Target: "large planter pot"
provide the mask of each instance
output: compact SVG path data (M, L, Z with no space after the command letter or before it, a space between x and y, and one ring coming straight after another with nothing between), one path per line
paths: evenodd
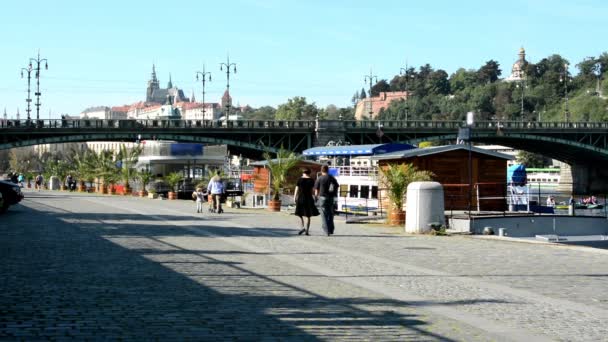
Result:
M144 190L142 190L138 192L139 197L146 197L148 194L148 192Z
M132 191L132 190L129 186L125 186L123 191L123 195L126 196L131 195Z
M79 183L77 187L77 191L80 192L85 192L85 188L86 188L84 183Z
M281 208L281 201L279 200L269 200L268 203L268 210L271 211L275 212L279 212Z
M60 184L60 191L66 191L67 187L66 186L62 184L61 186Z
M168 199L171 200L176 200L177 198L177 193L175 192L168 192Z
M405 219L406 215L405 211L398 209L393 208L395 209L391 209L388 213L388 224L391 225L400 226L404 226L405 224Z
M115 195L116 193L116 188L114 186L110 186L109 188L109 192L111 195Z
M101 184L99 189L101 190L99 192L102 194L106 194L108 193L108 189L107 185L103 184Z
M156 193L149 193L147 194L148 198L152 199L156 199L158 197Z

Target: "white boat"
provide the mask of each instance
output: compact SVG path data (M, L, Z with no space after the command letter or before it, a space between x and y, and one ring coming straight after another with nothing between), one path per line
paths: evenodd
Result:
M342 212L365 215L371 215L380 211L378 196L378 170L376 165L367 157L357 157L350 160L350 165L346 166L339 166L331 167L331 172L336 178L340 185L340 189L338 199L338 211Z
M538 187L536 186L545 187L555 187L559 184L560 180L560 168L526 168L527 177L526 179L528 184L532 187Z

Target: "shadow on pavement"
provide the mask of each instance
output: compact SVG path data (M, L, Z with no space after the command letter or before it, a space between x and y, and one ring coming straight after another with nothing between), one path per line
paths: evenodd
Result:
M61 219L70 213L57 215L28 209L26 215L13 215L0 222L0 271L3 276L0 300L0 337L27 340L73 338L77 339L196 340L275 339L322 340L365 339L370 340L453 340L425 329L427 322L416 314L401 314L396 312L406 306L435 305L431 302L410 303L392 300L377 300L370 298L330 298L249 270L239 262L222 260L217 257L233 257L243 252L228 250L224 254L206 250L190 251L152 237L160 230L149 231L147 226L121 229L121 235L115 242L103 225L69 224ZM146 255L153 250L141 244L152 244L164 252L155 260ZM167 236L184 236L182 229L165 227L161 232ZM235 232L228 228L217 228L219 233L229 236ZM215 240L214 246L222 249L222 242ZM199 273L215 275L211 277L190 275ZM264 254L247 256L264 258Z

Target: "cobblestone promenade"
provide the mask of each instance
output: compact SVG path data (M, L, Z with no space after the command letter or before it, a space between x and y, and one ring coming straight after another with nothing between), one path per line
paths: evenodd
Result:
M608 251L581 247L566 247L487 240L469 237L404 236L398 229L377 225L347 225L338 219L335 236L323 237L318 217L313 220L312 236L297 236L297 219L291 215L248 209L227 209L225 214L196 214L193 201L168 201L59 192L26 192L26 199L0 218L0 340L154 340L169 341L192 340L274 340L465 341L606 341L608 337Z

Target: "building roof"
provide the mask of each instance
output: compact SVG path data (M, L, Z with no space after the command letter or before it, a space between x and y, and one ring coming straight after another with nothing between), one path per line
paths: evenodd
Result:
M81 112L83 113L89 113L93 112L106 111L110 109L109 107L105 106L94 106L96 107L92 107L86 108L86 109Z
M387 143L385 144L377 144L357 145L335 146L314 147L303 151L303 155L308 156L323 156L346 155L377 155L391 152L408 150L416 147L408 144L394 143Z
M325 164L324 163L316 162L317 161L305 160L303 159L299 161L301 165L302 164L321 165ZM268 161L266 160L262 160L264 161L258 161L250 163L249 165L254 166L264 166L268 165ZM273 162L275 162L278 160L276 159L272 159Z
M439 146L424 148L417 148L408 150L389 153L373 156L372 159L377 160L402 159L406 158L419 157L442 153L451 151L460 150L468 151L469 146L464 144L458 144L454 145ZM502 159L511 160L515 159L515 157L507 154L486 150L472 146L471 149L472 152L489 156Z

